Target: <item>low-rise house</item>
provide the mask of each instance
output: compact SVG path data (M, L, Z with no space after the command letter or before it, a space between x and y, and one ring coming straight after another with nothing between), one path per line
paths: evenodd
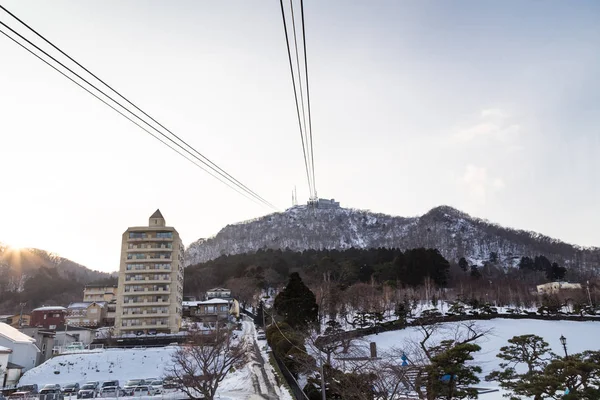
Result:
M56 331L43 328L35 327L26 327L19 330L28 336L33 338L36 342L36 346L40 349L40 353L38 354L38 358L36 362L36 366L43 363L52 357L53 353L53 349L55 345L55 341ZM62 328L64 330L64 324Z
M0 387L8 389L15 388L20 378L22 373L23 367L9 361L12 353L12 350L8 348L0 346Z
M24 372L36 366L40 350L36 345L36 340L5 323L0 323L0 346L11 350L9 361L23 368Z
M106 304L106 311L105 320L104 318L103 326L114 326L115 322L116 314L116 310L117 304L116 300L112 300Z
M206 301L184 302L184 307L189 308L189 314L200 322L208 323L212 323L229 319L230 311L231 301L223 299L214 298Z
M31 316L28 314L17 314L11 316L7 318L7 324L17 329L21 327L25 327L30 326L30 322Z
M65 330L57 331L55 335L53 353L56 354L62 352L63 349L74 343L81 343L84 347L90 345L96 337L96 330L88 328L72 326L68 325Z
M541 285L537 285L537 290L538 294L555 294L563 290L577 290L582 289L581 283L557 282L551 282Z
M106 317L107 309L107 302L81 302L70 304L67 309L66 323L70 326L92 328L96 328L102 326Z
M43 328L53 330L60 329L64 327L67 310L65 307L57 306L44 306L32 310L30 322L29 326L39 328Z
M83 302L99 302L103 301L107 302L116 301L118 287L119 286L115 285L93 284L89 284L84 287L84 291Z
M206 299L209 300L215 298L226 299L230 299L231 297L231 290L224 288L214 288L206 291Z

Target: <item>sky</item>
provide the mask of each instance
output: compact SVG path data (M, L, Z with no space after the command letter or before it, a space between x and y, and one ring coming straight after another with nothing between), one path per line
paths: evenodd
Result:
M600 246L600 112L600 3L592 0L574 2L550 1L333 1L305 1L305 16L317 194L338 200L344 206L403 216L416 216L444 204L506 226L535 231L583 246ZM309 198L279 3L275 1L160 1L0 0L6 7L240 181L282 210L291 205L291 190L296 186L300 203ZM273 210L249 201L188 162L0 34L0 241L15 246L45 248L96 270L117 271L119 264L121 234L130 226L146 225L150 215L159 207L169 225L177 228L185 244L216 234L223 226L267 214ZM0 9L0 20L24 33L25 29Z

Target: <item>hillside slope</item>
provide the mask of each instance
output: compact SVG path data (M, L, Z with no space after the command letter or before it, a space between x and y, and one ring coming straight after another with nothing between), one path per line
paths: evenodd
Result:
M298 251L309 249L334 249L392 247L403 249L423 247L437 248L449 261L456 261L463 256L475 263L486 261L496 254L499 260L507 265L515 265L521 256L543 255L566 266L579 269L600 268L600 248L584 248L559 241L537 233L507 228L471 216L448 206L437 207L420 217L399 217L359 210L342 208L332 209L315 209L304 206L295 206L283 212L271 214L254 220L226 226L215 237L199 240L191 244L186 251L186 265L192 265L214 259L222 255L254 252L259 249L287 249Z
M29 310L43 304L48 305L66 305L72 301L81 300L83 287L87 283L109 279L110 274L92 270L84 266L67 259L46 251L37 249L14 249L0 243L0 313L12 313L18 310L20 302L26 302L25 311Z

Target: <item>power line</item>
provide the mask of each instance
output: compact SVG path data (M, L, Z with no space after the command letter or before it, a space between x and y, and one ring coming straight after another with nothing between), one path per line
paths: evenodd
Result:
M250 196L244 192L239 191L236 187L230 185L226 182L219 179L219 177L214 175L199 164L151 132L110 104L69 76L32 51L2 30L0 28L0 32L2 34L49 66L74 83L90 94L103 103L150 135L154 138L168 147L172 150L186 159L211 176L225 184L233 190L258 204L263 204L258 202L255 198ZM2 24L1 20L0 24Z
M235 185L263 204L277 210L277 208L233 177L186 142L161 124L126 98L121 94L71 57L43 36L13 14L0 4L0 8L6 12L76 64L130 104L172 135L198 155L194 154L136 114L81 76L36 45L7 25L0 20L0 23L22 39L86 83L111 100L139 120L189 154L203 164ZM213 177L224 183L230 188L234 188L218 177L209 173ZM8 37L25 49L29 51L26 47L3 32ZM50 64L38 56L38 58L50 65ZM65 76L69 77L57 69L54 68ZM204 171L208 173L207 169L201 168ZM110 107L114 110L118 112L114 107ZM91 95L93 93L86 89ZM37 55L30 51L31 54ZM83 86L78 84L81 87L85 89ZM128 118L131 122L135 122ZM146 129L142 128L148 133ZM240 193L237 189L236 192Z
M284 30L286 42L288 57L294 92L298 122L300 132L303 151L306 172L309 189L310 196L312 197L313 192L309 170L305 144L301 120L300 115L300 108L298 102L298 98L292 60L286 21L283 0L280 0L281 11Z
M258 195L218 166L205 156L199 152L185 141L152 117L133 103L123 95L78 62L45 37L5 8L4 6L0 5L0 8L10 15L51 46L92 76L111 90L139 111L188 147L214 167L249 192L258 197Z
M309 143L308 139L307 128L307 124L305 106L303 91L302 80L302 76L300 66L300 59L298 51L297 35L293 3L293 0L290 0L290 5L294 45L296 59L296 63L298 74L298 80L302 113L302 118L304 126L304 137L307 144ZM308 161L309 169L309 173L313 178L314 175L310 161ZM309 148L311 147L307 146L307 160L311 158L310 152ZM314 177L312 182L313 191L317 192L314 184Z
M312 166L314 195L317 196L315 176L314 158L313 143L312 124L311 111L310 99L309 80L307 62L306 40L305 29L304 9L303 0L300 0L301 6L301 11L302 31L304 51L305 77L306 81L307 101L308 114L309 126L310 146L311 162Z

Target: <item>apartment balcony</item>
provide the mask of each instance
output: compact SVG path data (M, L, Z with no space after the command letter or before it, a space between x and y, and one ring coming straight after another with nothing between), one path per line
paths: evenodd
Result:
M172 258L153 258L149 256L145 258L136 258L126 259L126 263L131 263L150 262L173 262Z
M168 301L139 301L137 302L125 302L123 303L123 307L136 307L155 306L170 306L170 302Z
M129 270L125 270L124 273L126 274L130 274L141 273L139 274L145 273L166 274L170 275L173 272L169 269L170 270L162 269L144 269L142 270L133 269Z
M128 248L127 251L128 253L133 252L149 252L164 251L169 252L173 251L173 249L165 246L156 246L158 247L153 247L149 248L145 247L141 248Z
M135 242L139 243L142 242L172 242L174 238L151 238L145 237L147 238L129 238L128 237L127 242Z
M129 331L152 330L154 329L159 330L166 330L170 331L170 328L168 324L164 324L162 325L141 325L123 326L119 327L120 331Z
M125 280L124 283L126 285L132 285L139 284L137 285L157 284L167 284L172 283L172 279L166 280L154 280L146 279L144 280Z
M121 317L123 319L133 319L138 318L136 319L147 318L165 318L169 317L169 313L137 313L135 314L122 314Z
M123 295L126 296L138 296L155 295L159 295L168 294L172 293L170 289L165 289L155 290L152 288L147 288L143 290L131 291L124 291Z

